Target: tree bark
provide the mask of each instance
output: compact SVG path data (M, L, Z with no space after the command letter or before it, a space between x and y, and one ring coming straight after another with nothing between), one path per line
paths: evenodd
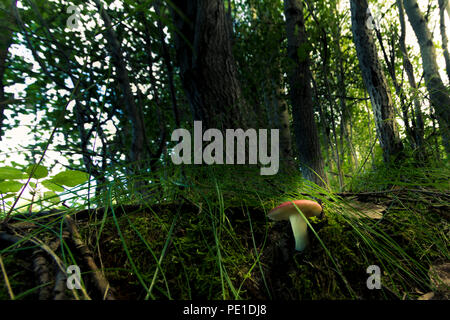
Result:
M350 0L352 20L352 31L360 67L365 85L370 97L376 125L378 138L383 152L383 157L385 162L395 161L401 153L403 149L397 130L397 126L394 117L394 109L389 88L377 55L377 51L372 33L366 25L369 18L368 11L368 0Z
M444 56L446 65L446 71L449 82L450 80L450 55L448 47L448 40L446 32L445 19L445 15L446 7L448 10L449 6L448 0L439 0L440 20L440 29L442 41L442 47L444 52ZM449 17L450 19L450 14Z
M194 120L202 120L204 127L223 129L232 128L245 128L252 124L251 112L242 94L238 76L237 66L232 51L229 24L223 1L217 0L176 0L171 2L178 8L171 11L177 31L173 33L177 55L177 60L183 85L191 110Z
M310 81L309 60L309 53L307 49L307 42L303 14L303 3L299 0L284 0L284 12L286 19L286 28L288 44L287 52L292 64L291 68L288 72L294 129L300 164L303 176L307 179L319 185L326 183L326 177L324 171L324 165L319 142L317 126L314 117L314 111Z
M436 60L436 54L431 34L426 24L423 14L421 13L416 0L404 0L404 6L411 25L416 35L420 47L425 81L430 97L431 103L435 109L444 147L448 156L450 156L450 130L449 126L450 120L450 95L441 78L439 73L439 69Z

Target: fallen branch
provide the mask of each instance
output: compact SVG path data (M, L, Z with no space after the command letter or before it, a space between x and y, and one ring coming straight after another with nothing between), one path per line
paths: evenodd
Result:
M51 288L47 285L51 282L50 277L48 262L44 255L43 249L38 249L33 252L33 269L38 279L38 283L40 287L38 297L39 300L49 300L51 296Z
M2 231L0 234L0 239L14 244L23 243L29 243L35 246L39 247L49 255L53 260L57 268L58 272L62 272L65 278L66 271L63 263L56 253L47 245L40 240L36 238L32 237L28 237L22 236L18 234L11 234ZM91 299L84 288L80 288L86 300L91 300ZM79 300L79 297L75 289L72 289L72 293L77 300ZM65 281L64 284L65 286Z
M67 227L72 237L71 238L77 248L88 266L91 269L94 282L97 288L101 293L104 300L115 300L114 296L109 283L103 274L98 268L94 260L93 255L90 249L85 245L74 221L70 216L65 216L65 222Z

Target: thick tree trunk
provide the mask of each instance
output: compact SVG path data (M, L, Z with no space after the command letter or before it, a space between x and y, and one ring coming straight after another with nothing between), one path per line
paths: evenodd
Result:
M319 185L324 185L322 180L326 181L326 177L324 171L324 165L319 143L318 132L314 117L314 112L311 89L308 52L305 50L307 41L303 15L303 3L299 0L284 0L284 11L286 19L286 27L288 44L287 53L293 64L288 73L294 128L300 164L303 176L307 179L314 182Z
M360 67L365 85L370 96L376 125L378 137L383 153L384 161L389 162L395 159L401 153L403 146L398 135L396 123L394 119L394 109L390 93L386 79L383 73L381 65L377 55L377 51L372 33L366 25L369 18L368 11L368 4L367 0L350 0L352 20L352 31Z
M223 129L230 128L242 128L249 127L253 121L250 109L242 95L240 84L238 80L238 73L237 66L232 53L231 42L228 18L225 12L223 0L176 0L171 2L178 8L173 11L173 18L177 31L173 33L182 82L190 105L194 120L202 120L204 127Z
M450 95L448 90L443 83L439 73L439 69L436 60L436 54L431 34L426 24L426 22L419 8L416 0L404 0L404 6L411 25L417 37L420 48L424 73L424 77L431 101L436 111L438 121L444 147L448 156L450 156Z

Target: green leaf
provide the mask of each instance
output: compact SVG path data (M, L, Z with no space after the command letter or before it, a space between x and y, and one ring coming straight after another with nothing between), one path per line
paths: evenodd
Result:
M57 192L63 192L64 190L64 188L57 184L56 184L50 180L45 180L41 182L42 185L48 189Z
M1 182L0 183L0 193L5 194L5 193L14 192L18 192L21 188L23 184L19 182L15 181L3 181Z
M36 184L35 183L30 181L29 184L32 188L36 188Z
M55 192L51 191L46 191L48 192L44 192L44 200L55 204L60 202L61 201L59 197Z
M34 167L35 168L36 168L32 177L36 179L40 179L45 177L48 175L48 171L46 167L41 165L29 165L31 166L27 167L26 172L30 175Z
M11 167L6 166L4 167L0 167L0 178L1 180L8 179L22 179L26 177L24 173L22 171Z
M70 187L74 187L87 181L88 181L89 177L87 173L79 171L73 170L66 170L66 171L59 173L50 180L54 183Z

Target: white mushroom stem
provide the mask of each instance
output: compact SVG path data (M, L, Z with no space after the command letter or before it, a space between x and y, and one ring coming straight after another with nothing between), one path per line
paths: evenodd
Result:
M295 214L291 214L289 218L295 240L295 249L298 251L302 251L307 247L308 243L307 224L300 213L296 212Z

